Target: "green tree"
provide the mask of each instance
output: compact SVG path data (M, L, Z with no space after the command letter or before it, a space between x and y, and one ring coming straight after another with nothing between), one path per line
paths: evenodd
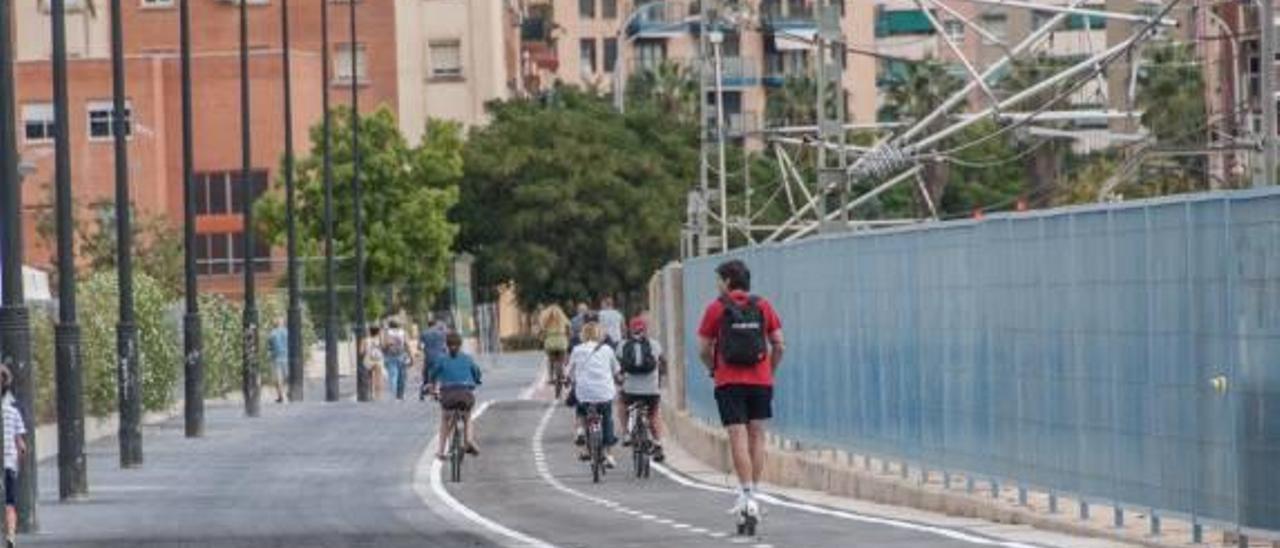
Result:
M653 270L677 255L679 231L683 223L685 194L696 177L696 129L655 109L635 109L622 116L600 97L571 88L558 88L553 102L518 99L491 105L491 125L473 130L465 150L465 174L461 201L454 216L462 226L461 247L476 254L478 285L492 287L503 282L514 282L523 307L610 294L639 295Z
M699 112L698 100L699 90L697 75L690 67L671 60L664 60L654 67L637 71L629 80L626 93L628 104L638 108L652 108L687 123L697 123Z
M929 58L920 62L903 64L887 82L884 92L885 104L880 115L887 120L904 122L909 125L922 119L938 107L963 86L963 82L950 71L945 63ZM951 176L948 163L928 160L924 166L922 173L926 188L935 202L944 194ZM927 205L917 191L912 191L915 215L922 216L929 214ZM949 118L943 117L929 127L925 128L925 134L939 129ZM892 197L886 197L892 204ZM906 214L904 210L896 214Z
M788 77L780 87L768 89L766 96L766 118L770 125L777 126L812 125L817 123L817 87L815 82L812 78L804 77Z
M360 117L360 146L366 264L366 305L371 318L401 306L415 313L427 310L447 283L447 270L458 228L448 218L448 213L458 200L458 183L461 177L463 141L459 124L431 120L420 145L411 147L400 133L394 115L385 108ZM351 111L339 106L332 117L335 255L340 258L336 284L347 289L355 284L355 208L352 183ZM300 253L314 258L324 255L323 129L318 125L311 129L311 153L297 162L297 217ZM274 190L256 203L263 233L274 245L283 245L286 237L285 208L282 178L277 178ZM323 311L324 262L305 261L304 277L310 310ZM343 291L340 304L343 315L348 318L355 302L350 291Z
M1207 145L1210 132L1203 75L1193 44L1162 42L1146 49L1146 56L1138 74L1136 103L1143 112L1141 119L1143 126L1149 130L1159 148L1166 149L1199 148ZM1208 165L1204 156L1182 156L1151 164L1145 180L1151 183L1147 189L1129 188L1125 196L1145 196L1208 189Z

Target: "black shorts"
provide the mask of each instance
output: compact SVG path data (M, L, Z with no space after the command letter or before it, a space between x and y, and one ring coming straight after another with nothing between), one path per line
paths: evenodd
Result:
M646 395L648 394L632 394L622 393L622 401L624 405L628 407L637 402L641 402L648 406L652 410L657 410L660 402L660 395L656 394Z
M441 406L444 410L454 410L469 411L474 407L475 399L473 391L469 388L457 387L446 387L441 389L439 399Z
M723 426L746 424L750 421L766 420L772 418L772 403L773 391L771 386L745 385L726 385L715 389L715 397Z
M15 471L6 469L4 478L5 498L5 504L8 506L15 506L17 498L17 472Z

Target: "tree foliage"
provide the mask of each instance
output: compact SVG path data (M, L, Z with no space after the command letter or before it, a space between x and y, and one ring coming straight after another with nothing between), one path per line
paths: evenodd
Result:
M478 286L489 286L514 281L522 305L530 308L538 304L641 291L654 269L677 255L679 234L684 218L685 193L696 180L696 129L656 108L629 109L626 115L617 114L603 98L571 88L557 88L553 100L513 100L491 105L492 124L472 132L464 153L465 174L462 196L454 218L462 225L461 247L477 255Z
M360 146L366 264L365 271L367 310L374 316L400 306L416 313L428 310L434 298L447 286L447 272L457 228L448 218L448 211L456 204L462 169L463 141L460 126L452 122L430 121L420 146L410 146L400 133L392 112L383 109L360 117ZM355 239L351 110L339 106L332 117L332 152L335 256L340 257L336 284L345 289L355 285ZM322 126L311 128L311 152L297 163L297 215L300 255L323 257L325 236ZM257 203L263 233L274 245L284 245L286 234L283 178L277 178L274 190ZM316 260L305 262L304 278L311 310L323 311L324 262ZM350 289L342 291L341 312L349 314L355 303Z
M629 106L655 109L684 123L697 123L699 112L698 97L700 92L696 72L688 66L671 60L664 60L653 68L637 71L629 80L626 93Z

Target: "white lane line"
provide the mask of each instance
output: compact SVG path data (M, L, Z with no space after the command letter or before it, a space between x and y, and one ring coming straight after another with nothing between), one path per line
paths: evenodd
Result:
M689 530L691 533L698 534L705 534L709 532L707 529L700 527L694 527Z
M443 463L435 457L437 442L433 440L428 446L420 458L414 474L414 488L419 497L428 507L433 506L428 499L428 489L454 512L481 527L521 545L536 548L558 548L552 544L509 528L479 514L453 497L444 486L442 481ZM477 408L473 415L473 420L478 419L489 407L492 402L486 401ZM423 472L429 474L429 479L422 479Z
M719 539L725 538L728 534L721 532L709 532L708 536Z
M690 529L691 527L690 525L682 523L676 523L672 525L674 528L683 530L686 529Z
M773 545L764 543L760 543L753 545L753 548L774 548Z
M1006 548L1038 548L1033 545L984 537L957 530L888 518L858 514L778 498L762 493L757 496L762 501L777 506L820 515L864 523L876 524L938 535L951 539L978 545L995 546ZM663 464L653 463L653 467L669 479L683 486L718 493L733 493L731 489L694 480L671 470Z
M545 367L538 367L541 371L534 382L528 386L519 394L518 399L523 400L531 400L540 387L546 384L547 380L547 372Z

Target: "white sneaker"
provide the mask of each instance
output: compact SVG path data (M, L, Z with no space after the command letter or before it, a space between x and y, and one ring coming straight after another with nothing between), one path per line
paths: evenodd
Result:
M728 512L730 515L738 515L748 508L749 503L751 502L749 498L745 493L739 492L736 500L734 504Z
M605 460L605 465L607 469L612 469L616 467L616 461L612 455L606 455Z

